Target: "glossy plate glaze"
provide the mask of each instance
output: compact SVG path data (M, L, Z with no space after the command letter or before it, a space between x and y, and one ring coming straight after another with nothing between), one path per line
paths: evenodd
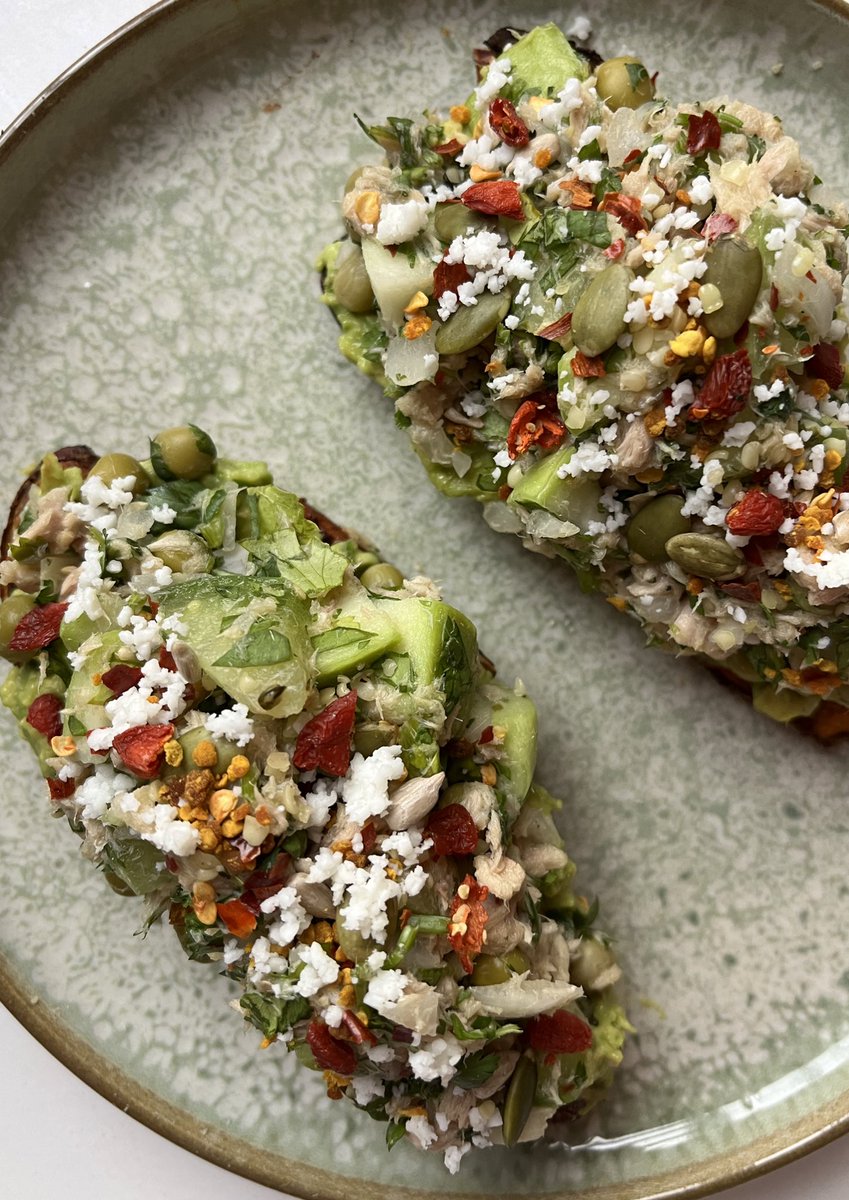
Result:
M63 826L51 820L26 749L2 722L3 919L0 928L0 997L49 1048L116 1103L195 1152L277 1188L320 1197L439 1194L641 1198L697 1195L738 1181L828 1139L849 1124L849 965L845 949L849 824L844 803L848 748L827 751L762 719L700 669L642 648L639 631L595 598L582 596L568 573L488 531L472 503L446 501L432 491L384 401L336 352L333 320L320 304L311 264L338 227L336 200L350 168L368 149L350 114L376 119L451 103L469 92L471 46L519 14L509 3L398 5L318 0L309 6L259 0L178 0L158 6L86 59L0 141L0 405L6 432L2 490L8 500L24 467L45 448L75 441L142 454L147 432L189 419L208 428L227 453L267 457L281 481L345 523L365 530L407 571L427 570L478 623L482 641L507 678L520 675L542 708L543 779L568 800L561 821L585 889L601 895L603 924L618 938L630 1014L637 1028L614 1093L590 1129L575 1127L571 1145L469 1155L453 1179L434 1158L383 1148L383 1129L346 1105L328 1103L319 1084L276 1048L259 1053L255 1037L227 1007L230 986L210 968L187 963L167 930L133 938L139 908L110 894ZM593 2L594 44L606 55L639 52L674 98L708 98L723 90L782 114L823 175L847 192L845 61L849 46L849 12L841 5L806 2L696 5ZM522 23L578 15L523 2Z

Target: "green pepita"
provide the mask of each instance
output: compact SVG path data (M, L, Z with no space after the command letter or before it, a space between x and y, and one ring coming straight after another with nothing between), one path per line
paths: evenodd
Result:
M357 246L349 245L347 249L343 247L340 252L333 278L333 293L337 302L351 313L364 313L373 308L375 301L373 289L364 261L362 250Z
M667 560L666 543L674 536L690 532L691 520L682 514L683 500L680 496L670 494L657 497L650 501L631 518L626 531L628 546L632 553L639 555L648 562L662 562Z
M702 286L717 289L722 299L722 305L705 316L704 323L709 332L716 338L733 337L751 314L761 287L763 268L761 256L757 248L737 237L720 237L710 246L705 255L708 267L702 279Z
M450 244L455 237L462 236L476 229L484 227L482 220L470 209L461 203L441 203L436 206L434 218L434 230L438 238L445 244Z
M448 355L462 353L475 347L487 337L509 311L511 300L509 292L496 293L484 292L477 297L477 303L469 306L460 306L438 330L435 339L435 345L438 355Z
M517 1143L524 1129L533 1106L537 1082L537 1068L533 1059L523 1055L518 1061L509 1084L502 1113L503 1125L502 1133L505 1145L511 1147Z
M653 98L654 88L651 78L646 68L639 60L629 56L622 56L602 62L596 73L596 89L599 95L613 111L622 108L636 109Z
M573 312L572 325L572 334L575 345L587 356L596 357L612 347L626 329L625 314L631 298L630 286L635 273L621 263L613 263L597 274L579 299Z
M670 538L666 544L666 556L692 575L715 580L727 580L739 577L745 572L746 566L745 560L740 550L730 545L723 537L710 534L689 532L678 534Z
M501 958L492 955L480 954L476 960L471 980L471 984L486 986L500 984L510 980L512 974Z

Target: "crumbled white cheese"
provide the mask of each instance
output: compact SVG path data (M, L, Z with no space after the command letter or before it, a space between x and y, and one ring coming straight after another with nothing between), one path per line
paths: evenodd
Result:
M306 946L300 944L294 948L290 958L296 962L301 962L305 965L295 985L297 993L307 998L313 996L324 987L336 982L339 975L339 964L325 952L320 943L316 941Z
M219 713L204 715L204 723L207 730L213 735L235 742L237 746L244 747L253 739L254 733L253 721L248 715L247 706L242 703L236 703L232 708L223 710Z
M392 781L398 779L405 773L400 745L381 746L366 758L357 752L353 755L348 773L342 783L342 796L345 802L348 817L362 827L371 817L384 815L389 806L388 784Z
M428 223L428 206L424 201L411 198L406 201L382 204L375 235L377 240L384 245L396 245L412 240Z

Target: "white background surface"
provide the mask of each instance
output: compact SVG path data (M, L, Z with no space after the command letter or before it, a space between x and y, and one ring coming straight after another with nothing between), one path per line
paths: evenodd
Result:
M230 1174L192 1156L135 1122L84 1085L48 1054L0 1006L0 1195L18 1200L170 1200L269 1200L279 1194ZM48 83L101 38L146 7L140 0L0 0L0 130L7 125ZM849 1195L849 1139L844 1138L804 1159L756 1181L724 1193L735 1200L846 1200Z

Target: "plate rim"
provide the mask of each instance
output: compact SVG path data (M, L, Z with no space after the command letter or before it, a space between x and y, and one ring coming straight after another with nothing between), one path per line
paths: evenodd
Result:
M63 1021L62 1012L30 993L10 959L0 951L0 1002L36 1041L73 1074L109 1102L167 1140L221 1168L278 1191L285 1189L306 1200L384 1200L384 1185L362 1179L354 1180L253 1144L196 1117L125 1073ZM582 1200L697 1200L754 1179L799 1159L849 1132L849 1088L802 1117L728 1155L723 1154L624 1184L604 1185L581 1190ZM0 133L0 173L27 137L75 90L114 56L175 14L198 6L198 0L158 0L94 44L47 85ZM808 0L813 6L849 21L849 0ZM394 1183L393 1190L403 1200L432 1200L432 1193ZM546 1193L546 1200L578 1200L575 1191ZM454 1194L457 1200L481 1200L481 1192L463 1192ZM501 1193L501 1200L528 1200L527 1196Z

